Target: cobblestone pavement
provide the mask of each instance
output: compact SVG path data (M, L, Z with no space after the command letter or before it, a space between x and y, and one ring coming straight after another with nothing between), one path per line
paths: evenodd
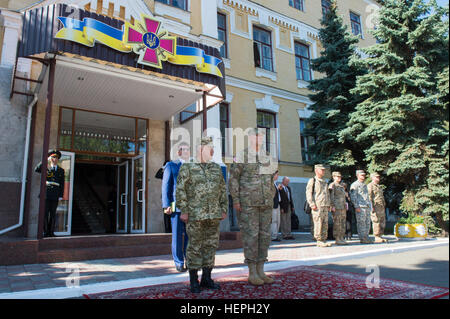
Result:
M170 255L157 256L81 261L44 264L37 264L10 266L0 266L0 298L24 297L24 292L42 292L44 288L50 291L60 291L56 288L65 289L73 283L72 279L77 278L80 287L89 287L106 283L113 284L132 280L164 278L165 282L170 282L171 278L180 281L187 281L188 273L181 274L176 271ZM406 250L431 248L441 245L448 245L448 239L432 239L420 242L412 242L398 241L395 237L389 236L390 242L385 244L362 244L355 238L346 246L335 246L324 248L316 247L309 234L295 233L295 240L285 240L281 242L272 242L269 252L269 262L265 269L270 271L289 266L290 263L299 263L320 265L335 260L346 260L382 254L387 254ZM216 266L215 273L239 270L241 272L246 271L242 249L218 251L216 255Z

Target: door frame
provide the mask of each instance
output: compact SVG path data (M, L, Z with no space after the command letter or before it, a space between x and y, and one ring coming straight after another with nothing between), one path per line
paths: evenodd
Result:
M117 188L116 211L116 233L128 233L128 225L129 203L129 199L128 201L129 195L129 161L127 160L122 163L117 165ZM120 194L120 169L125 165L125 193ZM125 216L124 229L119 229L119 209L120 205L125 207ZM125 195L125 200L126 198L125 204L122 204L123 195Z
M131 167L131 192L130 201L131 205L130 214L130 233L145 233L146 218L146 161L146 154L141 155L137 156L130 159L132 164ZM139 192L141 191L142 200L140 201L142 204L142 230L133 230L134 205L134 196L135 192L134 185L135 179L135 161L140 160L138 159L143 159L143 173L142 171L143 176L142 181L143 179L142 187L144 188L137 190L136 195L136 201L139 201Z
M64 156L68 156L71 158L70 171L70 177L69 199L68 204L67 221L68 219L67 226L67 232L54 232L55 236L71 236L72 217L73 195L74 174L75 162L75 153L71 152L63 151L61 151L61 155Z

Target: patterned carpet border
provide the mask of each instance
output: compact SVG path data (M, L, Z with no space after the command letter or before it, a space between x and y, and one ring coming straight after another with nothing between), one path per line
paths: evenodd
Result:
M329 270L317 267L305 266L299 266L268 273L276 280L272 285L256 286L248 284L246 275L217 276L214 280L222 286L219 291L204 290L199 294L191 294L188 288L189 282L174 283L127 289L83 296L89 299L430 299L441 298L449 295L449 289L404 281L380 278L379 288L369 288L365 285L368 274L360 274L335 270Z

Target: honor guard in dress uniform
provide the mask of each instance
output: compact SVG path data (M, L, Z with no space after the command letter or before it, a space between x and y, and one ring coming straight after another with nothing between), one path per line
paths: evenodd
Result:
M58 161L61 157L61 153L56 150L52 150L48 152L47 178L46 179L46 201L45 210L44 233L44 237L54 237L54 229L55 225L56 213L57 208L59 199L63 197L64 191L64 180L65 182L64 173L64 169L58 166ZM41 173L42 162L35 167L35 172Z
M220 286L211 279L211 274L215 261L215 254L219 244L220 230L219 232L220 221L226 218L228 207L228 199L225 181L220 165L211 161L213 154L212 138L208 137L203 137L198 145L196 161L183 164L178 172L176 192L176 204L181 212L180 219L186 223L186 231L189 238L186 254L186 262L190 277L190 288L192 293L199 293L201 288L220 289ZM198 271L202 267L202 277L199 285L198 279Z
M273 181L273 177L277 170L278 163L272 159L263 146L264 131L258 131L258 129L251 129L248 135L249 147L237 153L236 157L230 168L230 173L229 190L233 200L233 206L237 213L238 221L242 236L244 252L245 262L248 266L249 272L248 283L255 285L260 285L273 283L273 279L267 276L264 272L264 264L267 260L268 250L271 240L271 225L273 202L274 196L276 189Z
M311 208L311 214L313 219L314 229L314 236L317 242L317 247L329 247L332 245L326 242L328 235L328 213L330 210L332 205L327 182L322 178L324 177L326 168L321 163L314 166L315 172L315 177L310 179L307 184L306 191L306 199Z
M357 181L351 184L350 190L350 194L351 200L354 206L357 223L357 228L359 237L361 243L370 244L373 242L369 239L370 225L371 220L370 218L372 207L367 186L364 182L366 175L364 170L356 170Z
M372 204L371 218L373 227L373 231L375 238L375 243L387 242L387 240L382 238L385 229L386 221L386 216L385 209L386 205L383 193L383 190L380 184L380 174L376 173L372 173L371 175L372 182L368 184L369 198Z
M344 187L341 183L342 179L342 176L340 172L333 172L332 176L334 180L329 186L330 192L330 197L332 206L333 224L333 235L335 239L337 245L346 245L347 243L344 239L345 235L346 225L346 192Z

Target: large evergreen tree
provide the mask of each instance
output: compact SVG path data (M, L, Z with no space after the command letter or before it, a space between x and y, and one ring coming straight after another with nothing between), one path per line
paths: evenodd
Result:
M356 110L351 116L346 129L340 133L341 141L353 140L363 147L369 171L383 172L387 177L389 183L399 185L404 189L401 210L411 213L435 213L438 205L440 210L448 210L448 191L444 197L441 189L445 185L448 189L448 102L446 110L438 89L438 79L443 77L442 72L448 65L448 34L445 16L448 21L448 9L438 7L435 0L431 0L427 3L423 0L384 0L378 19L378 28L373 32L379 43L363 50L369 57L355 62L370 72L358 78L357 87L353 90L353 94L364 95L368 97L357 106ZM445 157L447 161L447 172L445 177ZM434 203L437 198L440 204Z
M311 159L307 164L321 163L330 165L334 169L340 170L344 176L354 175L354 169L362 164L363 154L361 148L350 141L339 142L338 133L345 128L350 113L354 111L356 106L361 99L357 94L351 94L350 90L356 86L356 76L364 74L364 69L350 64L350 60L355 54L355 50L358 38L349 33L337 11L336 2L333 0L329 11L324 17L321 22L322 27L319 32L319 36L323 49L319 58L312 60L312 69L323 74L322 78L311 81L309 87L314 93L310 95L310 99L315 103L309 107L315 112L306 122L305 136L314 137L315 143L309 146L308 153Z

